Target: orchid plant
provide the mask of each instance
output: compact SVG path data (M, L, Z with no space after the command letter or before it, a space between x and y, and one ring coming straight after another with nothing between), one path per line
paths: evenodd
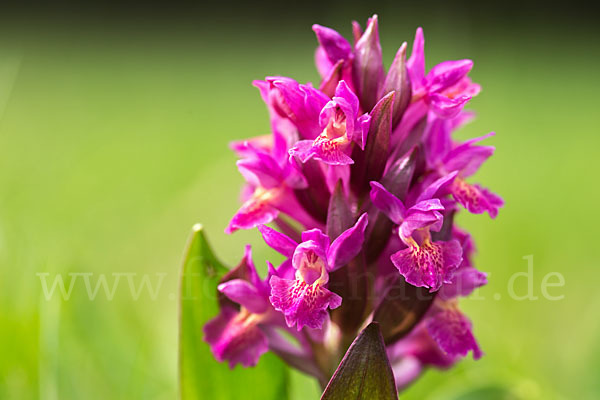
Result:
M407 60L407 43L401 45L387 73L383 67L377 16L371 17L364 30L353 22L353 45L333 29L313 25L319 45L314 58L322 80L317 87L284 77L269 77L255 83L268 109L272 133L231 144L240 158L236 165L247 182L242 192L243 202L225 230L256 229L267 244L286 259L278 266L269 263L266 277L259 277L248 246L238 267L226 271L211 253L200 260L215 281L218 309L200 328L214 358L231 366L254 367L265 353L272 352L289 365L318 379L325 399L348 398L393 399L428 368L448 368L470 353L475 360L483 356L469 320L460 310L458 300L486 283L486 274L473 267L472 258L475 248L471 236L454 224L454 217L461 209L495 218L503 200L488 189L468 181L495 149L478 143L494 133L462 142L453 139L453 132L474 117L462 108L481 90L469 77L472 60L444 61L426 72L423 29L417 29L411 55Z

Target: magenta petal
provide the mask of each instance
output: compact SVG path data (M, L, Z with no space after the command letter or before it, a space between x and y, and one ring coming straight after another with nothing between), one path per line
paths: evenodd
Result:
M402 358L399 362L392 364L392 367L396 385L399 391L407 387L419 377L423 371L424 367L417 357L409 355Z
M218 286L218 290L234 302L239 304L249 310L250 312L258 314L265 312L268 306L268 302L266 300L250 282L240 279L234 279L223 283Z
M281 278L288 279L294 279L296 270L293 266L291 258L287 258L278 268L274 268L272 264L267 261L268 269L269 267L267 282L268 284L270 277L275 275Z
M465 105L473 97L465 95L460 95L456 97L452 98L446 96L438 93L434 93L429 95L429 100L431 109L441 118L449 119L457 116L461 112Z
M440 230L443 223L443 215L439 212L434 210L430 212L417 212L409 214L400 226L400 233L402 237L407 238L411 236L414 231L424 228L428 228L432 231L436 232Z
M314 139L321 131L318 122L318 116L325 105L330 100L327 96L311 86L299 84L291 79L278 77L276 78L267 78L273 89L269 91L270 100L279 113L288 118L294 123L300 132L301 136L306 139Z
M434 340L428 332L424 324L419 324L408 336L397 343L388 348L388 352L391 360L407 357L414 357L421 363L426 366L433 366L444 369L453 365L457 357L451 357L440 349L438 344Z
M335 94L334 101L342 103L346 103L349 107L344 109L347 113L347 117L350 116L355 119L358 113L359 109L359 101L357 97L345 81L341 80L336 88Z
M309 186L307 181L300 170L298 163L289 159L288 149L286 147L285 154L286 162L283 170L283 174L285 177L284 184L291 188L296 189L305 189Z
M328 58L332 65L336 63L340 60L345 60L349 58L351 53L351 46L349 42L335 30L316 24L314 24L312 28L316 35L321 48L323 49L324 53Z
M460 82L469 72L472 68L473 64L471 60L466 59L464 60L442 62L431 69L427 76L428 87L430 92L438 92L451 87Z
M434 231L439 231L440 228L443 221L443 216L440 211L444 211L444 207L438 199L429 199L418 203L407 211L405 218L400 225L400 232L402 236L406 238L412 235L415 230L428 227Z
M324 78L331 75L334 64L332 64L325 50L322 46L318 46L315 52L314 56L316 67L321 77Z
M325 105L319 116L319 119L321 128L325 129L332 119L336 119L336 113L340 110L344 113L345 119L346 133L349 138L353 138L355 134L357 122L356 121L359 109L359 103L358 99L343 79L338 84L333 99Z
M445 165L450 159L455 157L449 153L453 152L452 132L470 121L474 118L474 112L463 111L454 118L450 119L445 119L441 118L434 113L429 113L428 117L427 126L424 134L426 154L428 165L433 169L438 168L440 163ZM462 154L464 150L460 148L469 145L476 142L470 140L454 148L458 154ZM450 171L457 170L462 170L463 168L459 166L453 167L446 166L446 170ZM460 175L465 176L463 170ZM487 137L487 135L480 139Z
M426 130L424 134L425 142L426 156L428 165L433 168L437 167L438 163L450 152L452 145L450 124L449 121L438 117L433 113L428 114L428 120Z
M438 344L442 350L451 356L466 356L470 350L473 352L473 358L478 359L483 355L472 333L472 324L458 309L446 309L435 315L427 321L427 329L430 334Z
M424 42L424 37L422 27L417 28L410 58L407 61L407 68L413 89L413 92L417 90L423 86L425 77L425 65Z
M265 225L259 225L258 228L268 246L269 246L281 254L287 257L291 257L295 249L298 244L293 240L286 235L279 232Z
M313 145L313 140L301 140L296 143L289 151L290 156L297 157L302 163L306 163L306 162L317 154Z
M260 136L237 141L230 142L229 146L239 157L244 158L251 158L256 157L258 153L267 154L272 150L274 138L269 135Z
M251 197L251 198L247 200L233 217L225 231L227 234L232 233L239 229L250 229L262 224L266 224L274 220L279 214L279 212L273 203L260 198Z
M460 267L454 274L452 281L452 283L444 285L441 289L439 293L440 298L446 300L458 297L465 297L471 294L476 289L487 284L487 274L480 271L472 267Z
M397 225L401 224L405 214L406 210L401 200L400 200L384 188L380 183L372 181L370 182L371 188L370 197L373 204L390 218Z
M204 333L204 339L210 346L211 350L218 361L228 361L230 369L238 363L245 367L256 366L261 355L268 351L268 342L266 337L254 322L246 323L246 318L240 313L229 307L222 309L219 315L205 324L203 329Z
M314 158L323 162L330 165L336 166L349 165L354 163L351 157L346 153L347 149L347 146L338 146L335 142L328 140L322 140L313 148L314 154Z
M304 231L301 236L302 242L306 242L311 241L315 242L320 249L315 251L320 255L325 255L329 251L330 243L330 238L319 229L315 228L307 231Z
M444 207L441 203L439 199L435 198L431 198L429 199L420 201L409 209L409 212L422 212L439 211L443 211Z
M442 284L451 282L452 275L455 269L459 266L462 259L462 249L458 241L454 240L447 242L432 242L424 243L419 246L412 246L395 253L390 257L392 262L403 276L408 283L418 287L427 287L432 292L439 290Z
M302 140L296 143L294 147L289 150L289 154L298 158L304 164L312 158L323 162L330 165L347 165L355 163L345 152L348 151L349 143L345 142L341 142L335 139L330 139L322 135L315 140Z
M437 197L452 183L458 174L458 171L452 171L452 172L438 179L426 187L421 193L417 199L416 203Z
M451 187L451 191L455 199L470 212L474 214L481 214L487 211L491 218L495 218L497 216L499 208L503 206L504 202L502 198L488 190L476 184L469 184L461 180L457 180Z
M288 327L297 326L297 330L301 330L305 326L315 329L320 329L328 318L327 308L334 309L340 306L342 301L341 297L318 284L310 285L300 280L288 280L274 276L270 278L271 292L270 300L276 310L280 311L284 314Z
M496 133L492 132L481 137L472 139L460 144L450 151L444 158L443 162L446 169L451 171L456 170L460 171L461 178L465 178L474 174L482 164L485 161L492 155L495 149L493 146L474 146L474 144L489 137L494 135Z
M278 163L269 155L257 153L254 157L242 159L237 161L238 169L248 183L255 187L262 187L269 189L280 185L283 180L282 172Z
M338 237L332 243L328 253L328 262L329 270L332 271L346 264L356 256L361 251L364 240L364 235L368 222L368 218L367 213L363 213L355 225L345 231Z

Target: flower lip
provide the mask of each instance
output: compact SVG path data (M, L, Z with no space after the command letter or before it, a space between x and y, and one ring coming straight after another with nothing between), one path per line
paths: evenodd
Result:
M471 350L474 360L479 359L483 354L472 332L472 323L465 315L460 312L455 301L447 301L438 304L439 310L428 320L426 325L429 333L438 344L443 351L452 357L461 356L466 356Z
M446 283L450 283L454 271L460 264L462 260L462 249L458 241L454 240L447 242L433 242L428 238L424 239L419 245L412 237L407 240L408 247L395 253L391 256L391 260L405 280L414 286L430 288L430 292L434 292L438 290Z
M223 361L227 360L231 369L238 363L245 367L253 366L257 364L258 360L262 354L268 351L268 343L267 339L258 326L261 321L261 316L251 313L244 309L239 312L229 307L224 307L219 315L207 323L203 328L205 341L209 344L214 355L218 361Z
M502 199L499 196L480 186L475 184L469 184L461 179L456 179L451 187L451 191L455 199L470 212L476 214L480 214L487 212L491 218L495 218L498 214L498 210L504 203Z
M301 279L291 280L279 278L278 276L272 276L270 280L271 288L271 294L270 299L275 309L283 313L288 327L292 327L296 324L297 330L301 330L305 326L315 329L320 329L328 318L327 308L334 309L341 305L342 298L336 294L330 291L320 284L318 279L311 284L309 284Z

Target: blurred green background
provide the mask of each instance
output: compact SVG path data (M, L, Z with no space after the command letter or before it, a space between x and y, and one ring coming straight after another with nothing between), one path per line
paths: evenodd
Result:
M379 13L384 56L388 66L402 40L411 43L416 26L424 26L428 68L445 59L472 58L476 64L471 76L484 90L470 105L479 118L460 133L461 137L479 136L494 129L498 136L488 140L498 151L475 178L503 196L507 204L494 222L486 216L461 215L458 222L473 233L478 245L477 266L490 273L490 284L474 299L463 301L486 356L477 362L467 359L448 372L429 371L401 397L407 399L466 399L489 398L541 399L600 398L600 305L598 251L595 234L600 222L597 213L600 132L598 35L592 15L574 3L572 8L552 11L524 3L506 3L502 9L464 4L393 4L353 6L338 2L292 9L288 4L270 8L230 5L218 8L151 12L131 6L126 11L98 8L2 13L0 28L0 399L172 399L176 397L177 274L187 236L193 223L202 222L219 256L231 266L241 257L244 243L253 243L257 266L271 255L254 231L225 235L223 230L237 206L241 180L227 145L230 140L265 134L269 128L266 110L251 81L269 75L287 75L301 81L318 81L312 58L316 42L310 29L312 22L334 27L350 38L350 19L363 21L374 12ZM537 300L518 300L509 296L509 279L515 272L527 272L527 256L533 256L532 288ZM41 282L63 275L68 290L69 273L78 273L70 298L64 301L58 291L46 299ZM316 384L297 373L290 378L294 399L317 397ZM103 273L111 287L119 273L120 284L109 301L102 287L94 300L90 300L83 281L87 275L93 288ZM564 275L565 286L548 288L551 296L565 296L555 301L544 298L541 288L544 276L553 271ZM156 294L145 288L133 298L128 278L138 290L145 275ZM516 279L515 292L522 296L529 288L525 278Z

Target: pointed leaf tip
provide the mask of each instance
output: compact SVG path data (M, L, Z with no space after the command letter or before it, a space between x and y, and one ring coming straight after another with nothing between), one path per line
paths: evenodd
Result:
M210 355L205 347L199 345L202 341L202 328L208 319L217 313L216 289L219 275L228 269L216 259L207 241L201 224L194 224L185 253L180 275L179 320L179 383L180 395L182 399L188 399L195 398L206 389L197 378L197 372L203 368L203 363Z
M371 112L371 121L367 138L367 142L363 153L357 149L353 152L353 158L355 161L351 168L351 184L354 191L358 194L362 194L369 191L369 181L378 181L382 177L389 154L391 133L392 129L392 115L393 105L395 101L396 92L392 91L380 100L375 106Z
M322 395L321 400L333 400L360 399L369 400L373 399L386 400L398 400L397 392L391 367L385 350L385 346L377 323L373 322L362 331L349 348Z
M281 361L271 354L265 354L258 365L254 368L235 371L236 385L222 385L232 373L227 365L216 361L210 351L208 344L203 341L202 335L204 323L218 314L216 289L221 276L228 270L215 256L206 238L204 229L200 223L193 226L184 257L180 280L179 317L179 351L178 370L179 398L183 400L208 399L217 399L230 400L244 398L256 398L271 400L287 398L287 370ZM258 382L270 381L270 385L253 385Z
M379 39L377 15L369 19L365 31L355 45L354 52L354 64L353 73L354 85L357 90L361 105L364 110L369 110L375 105L381 84L385 73L382 60L382 53Z
M384 82L380 90L379 98L392 91L396 91L396 97L393 109L393 121L392 126L395 127L400 121L404 112L408 106L412 95L410 81L406 65L406 52L407 44L405 41L400 47L387 74Z
M193 225L192 230L194 232L198 232L203 230L203 225L201 223L197 223Z

